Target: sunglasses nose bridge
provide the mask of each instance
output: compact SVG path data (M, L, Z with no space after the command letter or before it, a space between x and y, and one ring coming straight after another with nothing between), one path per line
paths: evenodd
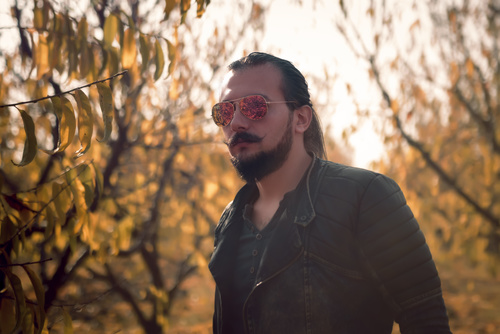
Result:
M245 128L247 127L250 120L248 117L243 114L241 110L240 101L234 101L236 102L232 102L233 108L233 113L232 118L229 124L234 130L239 129Z

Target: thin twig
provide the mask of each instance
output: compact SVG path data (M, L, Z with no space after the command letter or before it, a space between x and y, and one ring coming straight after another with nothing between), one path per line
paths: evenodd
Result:
M39 264L45 262L54 260L52 258L48 258L43 260L30 262L20 263L16 263L5 265L0 265L0 268L12 267L17 266L22 266L35 264Z
M71 93L77 90L79 90L83 88L89 87L98 83L102 83L103 82L108 81L118 76L124 75L127 71L128 70L125 70L118 73L117 73L110 77L100 80L95 81L91 83L81 86L75 88L67 91L62 92L58 94L47 96L33 100L21 102L14 103L12 104L0 105L0 108L9 107L14 107L18 105L22 105L26 104L35 103L44 100L59 96L60 96Z

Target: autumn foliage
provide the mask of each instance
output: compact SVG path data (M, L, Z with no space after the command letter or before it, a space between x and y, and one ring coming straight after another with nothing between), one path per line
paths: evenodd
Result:
M176 326L180 310L187 308L202 309L197 318L189 319L190 323L209 327L211 296L211 281L207 275L206 262L212 249L212 230L237 181L214 137L203 129L208 120L202 105L211 97L210 87L200 88L195 95L188 87L202 86L199 76L189 71L179 34L191 35L189 29L184 27L189 14L201 17L210 1L201 0L191 9L191 1L167 1L162 6L144 7L137 1L121 4L104 1L90 3L84 15L50 1L35 1L22 10L15 1L12 5L12 15L17 25L8 31L20 41L18 47L2 54L3 72L0 77L0 232L0 332L36 333L86 331L118 332L125 326L132 332L160 333ZM196 276L204 288L192 295L185 290ZM164 11L159 22L150 22L143 18L160 8Z
M47 0L9 0L11 25L0 24L0 34L14 41L0 46L0 333L67 333L87 331L110 333L210 332L214 285L205 265L212 250L212 232L220 214L241 184L230 167L208 111L215 99L213 81L219 81L224 66L242 54L232 54L242 42L258 50L258 41L250 35L262 29L265 9L256 2L234 1L237 19L225 26L205 26L198 32L192 23L217 4L208 0L88 1L68 8L62 2ZM354 54L365 64L380 104L371 106L358 105L358 114L369 119L383 139L388 153L372 167L393 177L402 187L424 231L441 273L453 333L494 333L500 330L498 319L498 273L500 254L500 107L499 22L500 8L495 0L481 1L426 1L394 6L385 1L372 1L363 8L342 0L332 17ZM331 87L329 79L316 78L319 87ZM344 159L339 149L328 156L335 160ZM355 96L353 82L346 90Z

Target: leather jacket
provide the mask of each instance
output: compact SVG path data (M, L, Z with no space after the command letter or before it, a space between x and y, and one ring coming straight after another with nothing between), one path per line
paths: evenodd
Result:
M247 334L262 333L391 333L393 322L398 321L402 333L450 333L438 273L423 235L398 185L388 177L374 172L342 165L315 158L306 175L306 191L299 193L298 205L287 209L287 222L277 226L262 258L252 290L244 304L243 317ZM225 300L231 298L227 290L231 280L241 227L237 218L255 186L247 184L239 192L223 213L215 232L215 246L209 267L216 283L215 307L213 329L214 333L226 334L223 321Z

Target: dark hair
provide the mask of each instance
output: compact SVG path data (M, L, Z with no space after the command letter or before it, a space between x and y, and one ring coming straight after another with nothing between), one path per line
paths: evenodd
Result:
M237 71L265 64L270 64L279 69L282 75L282 89L285 100L295 102L286 103L291 111L295 110L297 106L308 105L312 110L312 119L309 127L304 134L304 145L306 150L325 160L326 155L324 139L319 118L313 107L310 96L307 82L301 72L290 62L266 53L258 52L253 52L248 55L232 63L228 66L229 70Z

